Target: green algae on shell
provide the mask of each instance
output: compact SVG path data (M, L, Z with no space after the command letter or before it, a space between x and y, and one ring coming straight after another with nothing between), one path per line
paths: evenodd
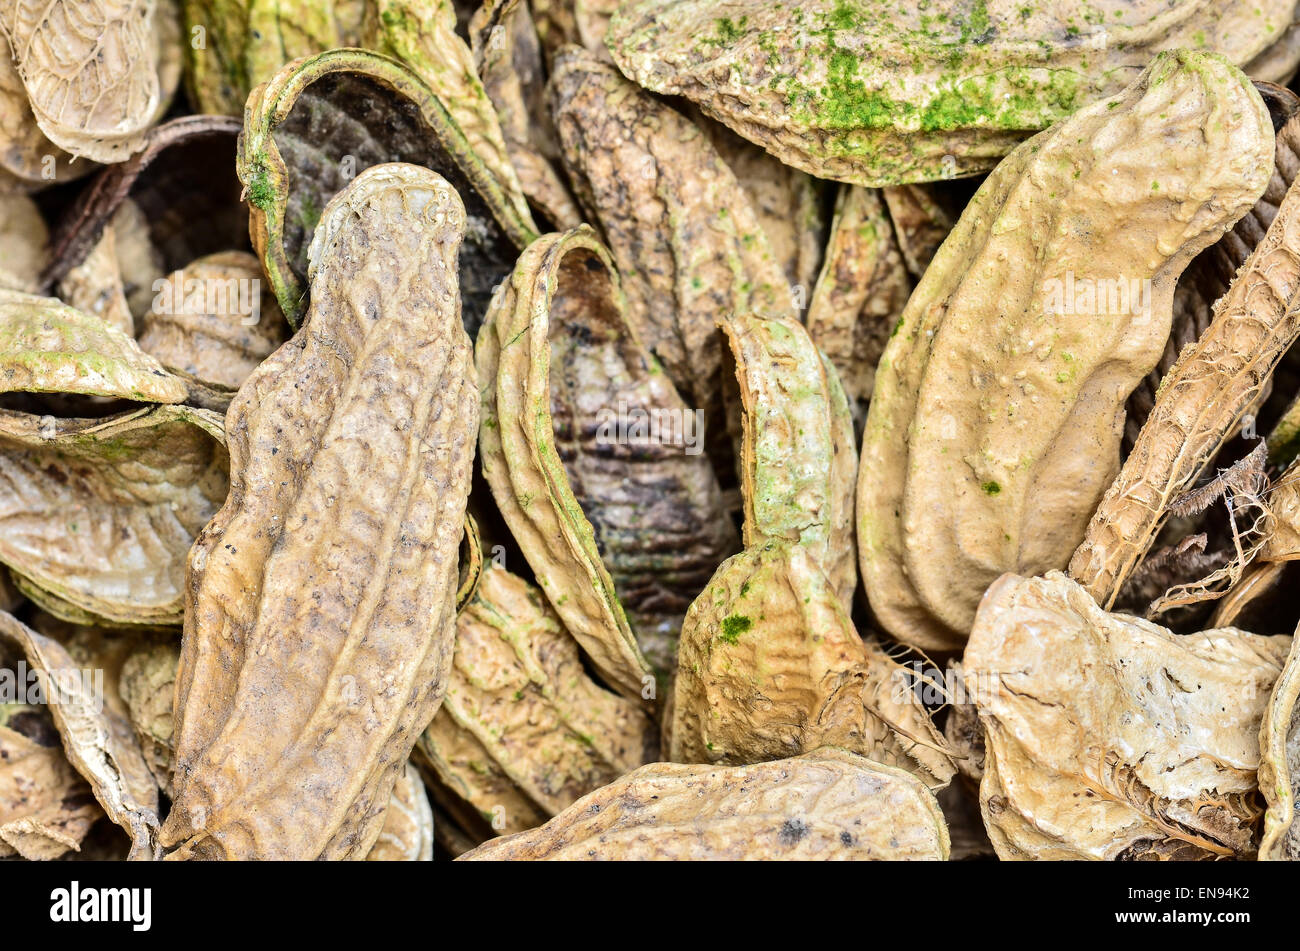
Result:
M640 85L663 95L681 95L790 164L819 176L873 187L950 178L986 171L1025 137L1122 88L1161 50L1184 48L1221 53L1239 67L1266 49L1292 24L1294 0L1225 0L1212 4L1191 0L1103 0L1078 11L1069 5L1003 0L943 0L923 5L870 0L816 0L786 3L767 0L639 0L621 7L610 22L607 43L617 65Z
M96 316L84 313L56 299L0 289L0 392L31 392L77 394L171 404L184 402L187 392L184 382L164 369L155 358L143 351L132 337Z
M855 544L852 516L856 448L846 400L834 369L815 346L806 329L796 321L739 314L719 321L729 347L737 380L742 431L740 478L744 509L744 542L747 548L775 540L804 546L824 571L841 603L850 606L856 585Z

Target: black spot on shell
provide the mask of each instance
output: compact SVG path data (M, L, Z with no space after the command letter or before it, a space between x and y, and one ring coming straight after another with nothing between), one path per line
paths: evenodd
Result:
M809 830L808 825L801 819L793 818L786 820L783 824L779 833L779 840L783 846L792 846L796 844L806 836Z

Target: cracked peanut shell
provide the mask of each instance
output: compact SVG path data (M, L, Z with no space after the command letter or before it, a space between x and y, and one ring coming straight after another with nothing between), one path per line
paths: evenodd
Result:
M650 671L642 652L661 673L672 671L682 616L722 559L739 546L702 444L705 430L635 334L611 255L586 225L567 233L544 236L529 246L494 302L478 339L476 358L483 387L482 453L484 474L500 509L549 601L605 680L628 699L642 697Z
M740 764L794 755L826 744L840 746L912 772L934 788L946 784L954 773L942 739L906 684L902 669L877 642L860 638L847 611L856 586L852 534L853 433L847 403L830 366L798 323L750 316L722 322L734 359L742 412L741 485L744 502L744 551L725 561L689 610L682 631L670 735L670 758L676 761Z
M249 232L283 314L296 327L309 305L308 250L323 207L356 175L374 164L397 161L421 165L439 172L457 192L467 211L466 236L460 256L460 283L464 319L471 333L476 331L493 289L509 271L518 253L536 234L526 202L508 163L494 171L475 154L472 140L456 120L457 111L411 69L391 58L361 49L338 49L290 62L250 94L237 156L237 170L250 204Z
M963 659L965 685L977 704L986 742L980 806L995 849L1001 859L1124 859L1155 854L1182 858L1253 857L1258 846L1260 729L1270 694L1291 645L1288 636L1264 637L1229 628L1181 636L1132 616L1105 613L1085 590L1057 571L1040 579L1006 574L993 585L983 601Z

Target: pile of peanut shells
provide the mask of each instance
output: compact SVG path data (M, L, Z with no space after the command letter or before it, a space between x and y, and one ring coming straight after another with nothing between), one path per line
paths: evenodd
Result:
M873 0L0 0L0 857L28 859L1300 859L1300 653L1293 647L1300 538L1300 159L1300 4L1293 0L1100 0L1089 4L945 0L904 8Z

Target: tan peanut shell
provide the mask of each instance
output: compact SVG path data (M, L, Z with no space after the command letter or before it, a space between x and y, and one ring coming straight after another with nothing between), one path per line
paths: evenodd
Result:
M384 817L384 822L380 835L366 856L366 861L431 861L433 857L434 817L424 785L416 768L408 762L397 782Z
M154 787L170 794L171 755L168 749L165 761L159 761L153 744L139 729L128 696L127 674L131 660L152 651L163 651L170 664L165 696L159 697L167 723L167 734L170 738L171 705L177 643L180 632L176 628L138 625L122 626L72 621L38 609L29 614L30 627L64 648L77 670L93 675L94 702L101 705L100 716L120 749L129 750L134 746L140 752L123 758L118 767L130 788L146 791Z
M807 309L806 324L814 342L834 364L859 428L865 417L881 355L897 325L912 289L897 237L878 190L846 185L838 194L825 257Z
M476 596L458 617L455 655L442 706L421 739L421 747L443 784L473 806L500 834L520 831L540 824L579 798L654 758L659 743L647 700L626 700L596 684L583 670L576 643L562 627L537 588L488 561Z
M701 442L708 432L636 336L610 254L585 225L568 233L543 236L527 249L493 303L477 342L476 359L483 387L482 448L484 474L503 515L549 601L605 681L626 697L640 699L651 684L644 651L659 671L672 671L681 618L716 566L739 546Z
M1300 315L1294 307L1300 276L1300 188L1290 187L1267 230L1239 271L1224 297L1216 303L1212 322L1193 344L1183 349L1175 365L1164 375L1152 409L1117 478L1106 491L1088 527L1087 535L1069 563L1071 576L1087 587L1105 608L1113 605L1123 582L1146 553L1168 515L1170 503L1191 488L1208 460L1212 460L1262 398L1275 366L1300 335Z
M1261 562L1282 563L1300 559L1300 462L1294 461L1277 475L1269 491L1267 502L1270 515L1267 538L1259 556Z
M484 88L498 116L507 154L528 200L555 229L568 230L582 223L581 213L558 167L559 145L549 111L544 105L546 71L539 42L528 5L520 0L494 0L479 6L469 25L474 60Z
M227 489L227 457L219 441L221 418L204 410L167 405L139 409L101 419L59 419L0 409L0 516L8 527L0 538L0 559L20 576L25 591L58 616L85 624L97 620L131 624L180 624L185 558L196 536L224 499ZM104 367L110 358L100 353L91 367Z
M150 129L143 149L124 162L104 167L80 191L74 203L59 220L51 242L51 260L42 275L43 286L54 287L72 268L84 261L111 223L118 243L118 264L133 315L139 317L155 298L154 281L204 255L246 246L249 232L249 211L241 199L241 186L233 166L241 123L231 117L212 115L184 115Z
M802 545L822 569L841 603L850 605L856 585L852 507L856 463L855 446L846 400L833 367L814 345L805 328L791 320L739 315L719 321L732 357L738 389L743 434L739 474L744 503L744 540L747 547L775 540Z
M142 147L147 129L156 121L179 76L178 38L173 12L166 0L114 0L88 5L69 0L7 0L0 8L0 32L6 36L40 131L69 153L103 162L120 162ZM156 32L155 18L170 19L167 36ZM160 41L169 41L167 50L160 48Z
M1261 752L1258 774L1260 791L1267 805L1259 851L1260 860L1300 861L1300 825L1296 821L1296 805L1300 790L1300 707L1296 704L1300 693L1300 641L1293 640L1284 667L1274 686L1263 715L1259 737Z
M97 682L84 676L85 672L62 645L27 626L9 614L0 612L0 639L21 651L29 668L39 673L43 693L69 762L86 781L108 817L128 832L132 841L130 858L148 859L157 858L158 789L137 746L128 721L110 705L102 703Z
M165 404L182 403L188 394L184 382L166 372L154 358L142 351L130 335L100 318L69 306L56 299L0 289L0 389L4 392L36 392L82 394Z
M911 771L937 788L954 774L941 738L901 677L902 670L877 643L861 640L847 612L855 586L849 513L854 445L847 407L833 372L800 324L750 316L723 322L735 363L743 425L741 456L745 551L725 561L688 613L682 631L670 735L670 758L676 761L741 764L791 755L832 744Z
M3 42L3 29L0 29L0 144L0 193L19 194L62 181L68 181L88 174L96 167L92 162L74 159L48 139L38 125L20 75L15 65L8 43Z
M966 687L976 702L987 740L980 804L994 846L1002 859L1117 859L1170 851L1189 857L1253 857L1258 845L1257 771L1260 765L1259 731L1270 693L1291 644L1288 636L1264 637L1228 628L1181 636L1138 618L1104 612L1084 589L1058 571L1040 579L1003 575L984 598L963 659Z
M1300 64L1300 13L1293 12L1292 21L1273 42L1242 68L1253 80L1276 83L1285 86L1294 78L1297 68Z
M160 838L174 858L364 858L380 832L389 797L416 739L441 702L452 652L460 543L477 427L478 403L469 342L460 320L456 260L465 226L464 207L447 181L431 170L389 163L362 172L323 212L310 246L312 304L302 329L246 379L225 420L232 460L230 497L196 542L189 560L184 638L176 691L174 801Z
M28 860L48 860L60 857L71 850L78 850L90 827L102 814L86 782L70 765L60 746L58 734L45 708L6 702L0 705L0 859L18 856Z
M659 95L684 96L787 163L824 178L877 187L965 176L988 170L1025 138L1119 91L1161 51L1183 49L1219 54L1240 67L1270 47L1294 21L1293 0L1220 0L1212 4L1192 0L1098 0L1084 12L1070 3L1025 4L1020 0L938 0L925 4L880 4L863 0L817 0L792 4L755 0L636 0L621 6L611 19L606 41L616 63L633 80Z
M938 185L921 183L886 187L879 191L886 205L905 262L910 273L917 278L921 277L955 223L955 217L944 204Z
M803 172L783 163L753 143L737 135L727 127L693 107L682 111L705 135L714 149L732 171L747 197L777 262L790 286L796 311L805 310L821 264L828 223L823 214L828 185Z
M0 194L0 290L31 292L38 287L40 273L48 258L48 229L36 204L26 194L16 193Z
M428 777L433 780L434 800L445 812L448 827L455 824L459 833L469 842L463 852L500 832L525 830L544 823L551 814L533 800L497 762L493 754L473 732L456 728L450 718L436 717L418 740L414 757Z
M143 315L137 337L141 348L166 366L213 385L234 389L288 337L288 327L271 292L263 279L259 261L248 252L232 251L206 256L167 276L166 283L157 287L153 306Z
M457 192L475 226L468 230L460 257L460 285L467 328L475 332L493 288L509 270L519 250L537 235L514 171L505 160L488 162L476 152L482 131L462 127L453 102L442 97L464 93L456 86L447 93L430 87L420 75L402 62L363 49L335 49L289 62L250 93L237 158L237 170L250 206L249 231L284 316L296 327L308 307L307 253L321 210L360 170L378 163L401 161L439 168Z
M489 842L462 857L466 861L555 860L946 860L950 849L947 828L937 803L923 784L909 774L829 746L792 758L748 766L724 767L658 763L647 765L579 800L542 827Z
M119 690L145 761L162 791L171 797L173 792L171 778L173 762L173 702L177 667L179 662L179 643L170 641L146 644L133 651L123 662L119 684Z
M623 282L631 325L642 343L655 355L689 406L703 410L710 423L721 419L720 399L722 344L715 325L718 317L747 312L793 317L792 292L759 218L734 173L701 130L680 113L623 78L613 66L586 51L570 47L553 64L550 99L570 179L591 223L600 227Z
M926 649L954 649L963 644L983 590L1005 570L1033 574L1064 567L1083 537L1089 516L1117 471L1124 400L1159 359L1170 330L1172 290L1183 267L1252 207L1269 180L1274 135L1264 103L1244 75L1213 53L1163 52L1122 94L1091 105L1019 147L983 183L919 283L881 360L864 436L858 487L858 538L863 578L876 620L899 640Z
M119 274L129 310L133 318L133 329L152 306L155 282L166 277L166 270L162 253L153 242L148 220L138 204L129 197L124 199L110 217L109 223L114 235L114 248Z
M115 230L110 223L104 230L99 240L81 263L74 267L58 282L58 296L69 305L83 312L98 317L131 337L135 336L134 320L127 300L116 248Z
M172 703L180 647L168 639L152 644L146 643L129 653L121 664L117 687L146 762L160 788L171 797L171 777L174 755L172 747L173 732ZM432 813L418 772L410 763L395 785L380 835L366 857L369 861L430 860L432 856Z

